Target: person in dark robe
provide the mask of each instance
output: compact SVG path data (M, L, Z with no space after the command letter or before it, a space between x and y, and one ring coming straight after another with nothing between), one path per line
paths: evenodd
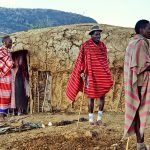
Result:
M26 74L27 70L25 68L24 59L23 61L23 57L22 55L18 55L20 56L16 58L15 63L16 66L15 71L15 100L16 108L19 116L20 115L23 113L26 113L27 112L28 100L28 91L27 93L28 88L27 85L28 87L28 82Z

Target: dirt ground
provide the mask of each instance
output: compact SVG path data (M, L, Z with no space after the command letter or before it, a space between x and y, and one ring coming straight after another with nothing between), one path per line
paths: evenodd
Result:
M60 126L48 126L49 122L55 123L64 120L68 120L70 121L79 119L77 114L70 114L58 113L54 114L48 113L44 113L29 115L26 116L27 118L21 119L19 123L23 120L25 122L43 123L45 126L45 128L41 128L25 131L12 133L2 134L0 136L0 150L125 150L126 140L122 141L123 128L124 118L124 114L122 113L108 112L104 112L103 121L107 126L99 126L95 125L93 126L89 125L88 121L80 122L77 128L77 122L73 122L72 124ZM129 145L129 150L136 150L136 140L134 136L130 138ZM150 145L150 127L145 130L145 143ZM81 117L87 118L87 114L81 114ZM14 118L21 118L26 117L24 116L17 116ZM147 125L150 126L150 118ZM96 113L95 116L96 119Z

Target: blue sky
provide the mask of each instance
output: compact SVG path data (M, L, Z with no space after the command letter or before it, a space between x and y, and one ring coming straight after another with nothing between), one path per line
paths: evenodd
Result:
M98 23L114 25L119 26L130 27L134 27L135 23L139 20L142 19L146 19L150 20L150 0L0 0L0 7L19 8L44 8L60 10L68 12L78 13L79 14L91 17L97 21Z

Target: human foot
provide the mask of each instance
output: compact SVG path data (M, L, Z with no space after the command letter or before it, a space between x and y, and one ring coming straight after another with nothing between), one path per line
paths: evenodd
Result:
M89 122L90 125L94 125L94 122L92 121Z
M150 150L148 146L147 146L143 143L137 143L137 150Z

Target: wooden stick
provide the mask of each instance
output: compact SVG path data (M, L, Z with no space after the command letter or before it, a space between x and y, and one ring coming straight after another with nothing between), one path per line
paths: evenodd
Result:
M52 113L52 75L50 73L50 110Z
M40 111L39 106L40 108L39 99L39 84L38 71L37 72L37 87L36 85L37 89L37 91L38 101L37 99L38 105L38 114Z
M62 79L60 82L60 87L59 85L60 89L59 92L60 90L60 97L57 107L58 110L60 110L62 102L62 97L63 99L62 95L63 96L62 83Z
M40 109L39 98L40 100L39 95L39 90L38 92L38 114L40 111Z
M113 89L112 97L110 101L110 109L112 112L112 102L114 98L114 93L115 89L116 79L117 71L114 76L114 82L113 87L112 91Z
M44 98L42 106L42 112L44 112L44 108L46 97L47 93L47 89L48 77L48 73L46 73L47 75L45 88L44 94Z
M51 96L51 89L52 85L51 87L52 81L52 79L51 74L48 74L48 85L46 86L49 86L48 98L49 102L48 101L49 111L52 111L51 100L52 99ZM61 91L62 91L62 90L61 89Z
M49 109L50 112L52 109L49 101L50 101L51 97L50 93L51 95L50 89L51 91L50 87L51 89L50 84L51 80L49 72L47 72L47 81L46 86L47 84L46 89L46 93L45 97L46 95L44 105L47 100L47 105Z
M126 150L128 150L129 144L129 142L130 138L128 137L126 146Z
M33 112L33 101L31 91L31 85L30 88L30 114L34 113Z
M30 58L28 55L27 60L27 62L29 75L29 90L30 100L29 102L30 114L34 113L33 112L33 105L32 92L31 90L32 84L31 80L32 76L32 70L30 68Z
M116 109L116 113L118 111L119 103L121 100L122 93L123 89L124 78L122 77L121 85L121 89L117 103Z
M82 98L80 104L80 108L78 118L77 125L77 129L79 125L79 123L80 116L82 109L82 108L84 97L85 85L85 81L83 87Z
M30 78L29 81L30 88L29 92L30 98L30 114L34 113L33 112L33 103L32 90L31 91L32 87L32 83L31 81L32 75L32 70L30 70L29 77Z
M29 74L30 74L30 67L29 64L30 64L29 59L29 55L26 55L27 61L27 69L29 70L27 70ZM27 114L29 112L30 106L30 99L28 99ZM29 97L30 95L30 87L31 89L30 84L30 75L29 76Z
M33 89L34 93L33 96L34 94L33 101L33 112L36 111L36 106L37 96L36 98L37 94L37 79L35 77L34 85L34 91ZM35 76L35 74L33 75Z

